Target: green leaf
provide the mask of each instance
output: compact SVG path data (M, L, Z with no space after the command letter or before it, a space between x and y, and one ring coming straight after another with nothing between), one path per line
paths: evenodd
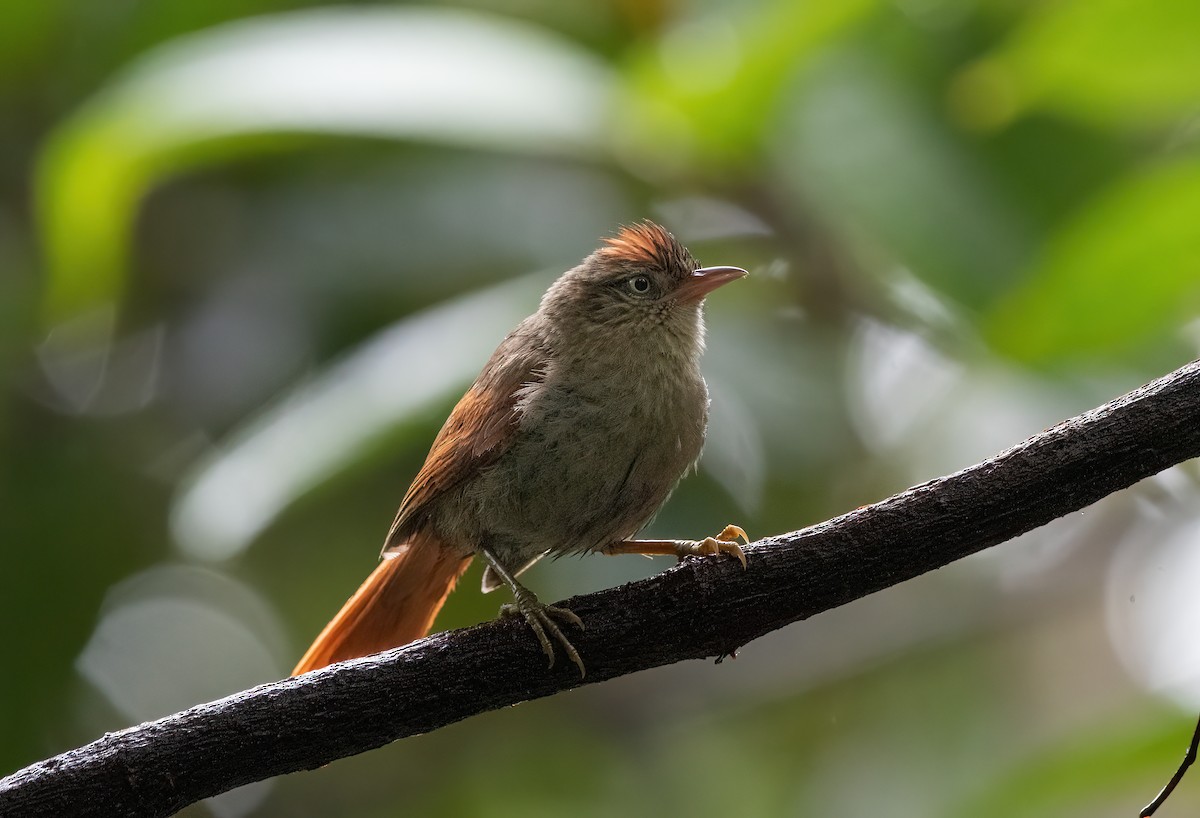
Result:
M985 334L999 351L1026 362L1046 363L1058 359L1082 358L1132 352L1135 345L1171 334L1200 304L1200 160L1191 158L1147 171L1119 182L1070 220L1051 241L1025 281L986 321Z
M1025 265L1035 231L970 144L943 123L906 80L878 57L860 50L848 50L826 61L792 97L788 113L777 130L774 163L776 176L799 205L820 208L865 258L880 255L899 263L937 291L974 310L983 311L1012 286L1013 277Z
M45 318L55 323L102 303L118 300L129 265L131 230L139 201L153 184L196 165L278 148L280 134L333 134L423 140L490 149L593 155L603 146L612 79L605 66L574 46L536 28L471 13L420 9L346 9L265 17L223 26L173 42L140 60L53 135L41 158L37 187L49 276Z
M776 0L738 20L735 14L712 14L684 22L635 56L629 69L634 115L624 118L625 136L637 144L639 150L662 154L664 162L678 162L686 156L696 165L722 166L748 158L774 119L781 93L794 79L797 72L825 47L836 42L877 8L877 0L842 0L833 4Z
M968 69L962 76L971 89L996 102L996 124L1025 108L1046 107L1101 125L1118 125L1134 119L1156 124L1194 113L1200 98L1200 50L1197 46L1197 34L1200 30L1200 5L1190 0L1156 0L1150 3L1133 0L1067 0L1040 5L997 52Z

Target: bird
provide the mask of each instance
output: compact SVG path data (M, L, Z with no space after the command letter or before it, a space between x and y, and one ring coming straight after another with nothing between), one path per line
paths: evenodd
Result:
M403 500L385 539L378 565L304 653L292 675L406 644L426 636L451 590L475 556L484 561L483 593L507 585L514 601L501 607L501 615L525 619L553 668L556 643L584 677L587 667L563 629L585 627L579 616L565 607L543 604L517 578L542 557L589 553L730 556L747 565L739 540L750 542L744 530L734 524L703 540L636 540L632 538L652 520L682 477L698 463L706 433L710 397L699 366L705 338L703 304L708 293L748 274L736 266L700 267L687 249L664 227L647 220L623 226L547 289L537 310L506 336L446 420Z

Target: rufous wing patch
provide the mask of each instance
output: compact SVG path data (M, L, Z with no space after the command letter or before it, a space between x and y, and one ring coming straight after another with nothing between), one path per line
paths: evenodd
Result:
M405 494L384 546L384 554L403 544L413 530L420 528L431 503L440 496L495 462L508 447L516 433L519 418L518 393L526 383L538 380L542 361L514 335L510 335L495 352L480 377L459 401L437 435L424 464Z

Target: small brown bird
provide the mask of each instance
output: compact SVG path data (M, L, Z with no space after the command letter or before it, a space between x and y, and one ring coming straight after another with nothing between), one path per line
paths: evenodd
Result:
M706 431L709 397L699 366L704 334L702 304L707 293L747 274L737 267L699 268L690 253L665 229L648 221L625 228L549 287L538 310L505 338L442 427L423 466L406 493L385 542L381 562L318 637L293 671L293 675L411 642L426 635L451 589L476 554L485 559L484 593L505 583L516 600L501 613L525 617L553 666L553 637L583 674L585 664L558 624L584 625L571 610L543 604L515 578L543 556L596 552L607 554L731 554L746 563L736 538L748 539L736 525L702 541L630 540L651 520L685 472L698 461Z

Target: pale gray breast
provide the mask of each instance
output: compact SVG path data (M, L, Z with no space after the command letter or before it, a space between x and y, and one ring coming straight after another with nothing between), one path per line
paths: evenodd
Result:
M523 392L520 430L510 449L469 488L470 503L491 528L485 535L508 563L518 563L549 550L566 553L594 549L634 535L656 513L682 475L697 460L703 444L707 413L707 390L694 363L665 362L629 377L608 377L613 369L588 374L549 372L544 382Z

